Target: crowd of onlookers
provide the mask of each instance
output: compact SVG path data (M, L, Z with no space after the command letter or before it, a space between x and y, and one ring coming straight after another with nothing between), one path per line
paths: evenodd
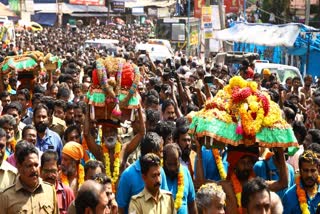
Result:
M311 76L287 78L284 86L270 70L265 69L261 73L254 73L254 66L247 60L243 61L238 74L244 79L257 82L259 90L267 92L273 101L279 104L284 118L292 127L300 147L282 151L281 149L253 151L245 150L232 156L233 150L227 147L218 149L219 161L211 148L206 148L189 134L189 121L184 117L191 112L200 110L206 101L226 85L232 76L227 66L216 64L210 59L201 60L196 57L188 57L179 52L174 58L164 62L147 60L139 61L133 47L138 43L147 41L152 26L128 25L115 25L89 26L77 28L46 28L41 32L17 31L16 46L3 47L1 57L17 55L27 51L39 51L59 56L62 60L62 68L38 75L35 86L30 90L21 87L19 79L16 75L0 73L3 89L0 93L1 106L0 128L0 206L3 213L86 213L90 210L94 213L242 213L308 213L316 213L320 199L318 180L319 174L318 170L320 150L320 89ZM122 121L119 127L110 126L101 128L92 117L92 110L86 102L86 98L94 80L95 58L107 56L107 50L84 46L85 40L94 38L117 39L119 42L117 55L139 66L141 77L140 83L136 87L141 98L139 108L131 112L130 120ZM233 180L237 178L242 191L238 191ZM296 187L295 177L299 177L301 183L300 187ZM222 178L221 167L225 170L228 176ZM252 173L260 177L252 179Z

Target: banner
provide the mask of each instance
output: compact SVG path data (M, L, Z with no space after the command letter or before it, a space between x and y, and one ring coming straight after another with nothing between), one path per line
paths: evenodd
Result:
M96 6L105 6L105 0L70 0L69 3L72 4L81 5Z
M212 20L212 9L210 5L209 7L203 6L202 9L201 19L202 27L204 31L204 37L205 39L209 39L212 38L213 35L212 34L213 27Z
M199 18L201 18L201 9L204 4L205 6L205 0L194 0L194 17Z
M195 30L191 32L190 39L190 46L194 45L198 45L199 43L199 35L197 31Z
M144 7L133 7L132 10L132 15L144 15L145 14L144 11Z
M125 2L123 1L114 1L112 2L111 3L111 7L114 12L120 13L124 13L125 11Z
M226 7L225 12L228 13L237 13L241 10L243 10L243 6L244 2L243 0L224 0L224 3Z

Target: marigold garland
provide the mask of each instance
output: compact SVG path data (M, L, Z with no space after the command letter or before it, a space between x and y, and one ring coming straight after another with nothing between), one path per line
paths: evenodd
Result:
M242 190L242 186L235 173L232 173L230 179L231 177L231 180L235 194L236 196L238 208L238 213L240 214L244 213L242 211L241 198ZM249 178L249 180L253 177L252 173Z
M302 188L300 183L301 181L301 177L299 176L297 176L295 181L296 185L296 191L300 207L302 214L310 214L310 213L307 202L306 193L304 189ZM320 176L318 176L318 185L320 182Z
M77 182L78 186L78 188L81 186L84 181L84 167L80 164L78 164L78 172L77 174L78 178ZM67 175L66 175L63 173L61 173L61 182L66 185L70 187L69 182Z
M14 138L9 142L11 152L10 150L10 152L14 153L15 151L15 147L17 143L16 139Z
M86 151L84 153L84 157L83 158L86 163L90 158L88 155L87 151L91 151L89 149L86 141L85 138L83 138L82 143L83 150Z
M120 172L120 154L122 145L121 144L118 140L115 145L114 159L113 168L114 166L113 173L111 173L111 167L110 160L109 151L106 145L103 145L103 150L104 154L106 171L106 175L110 178L111 178L113 191L115 192L115 187L116 183L118 180Z
M179 171L177 181L177 189L176 198L174 202L175 209L177 210L181 207L182 203L182 201L184 194L184 175L182 166L180 164Z
M221 180L225 180L227 176L225 171L224 168L221 156L219 150L215 148L216 149L212 149L212 153L215 159L216 163L219 173Z
M283 127L286 123L282 118L281 111L277 104L272 101L267 93L261 92L258 89L257 83L253 81L247 81L238 76L234 76L223 89L218 91L214 98L206 101L205 106L198 114L205 118L216 118L227 123L238 123L243 131L240 135L251 138L261 131L261 128L266 127Z
M242 190L242 186L240 182L236 176L234 172L231 176L231 180L235 194L236 196L238 208L238 212L241 214L242 214L241 198Z

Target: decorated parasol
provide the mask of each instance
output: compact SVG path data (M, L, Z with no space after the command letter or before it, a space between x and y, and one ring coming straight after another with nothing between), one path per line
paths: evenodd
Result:
M33 72L37 67L39 65L37 61L34 59L30 57L26 56L14 56L16 57L11 57L7 58L5 62L2 66L1 69L3 73L3 74L7 74L11 71L24 72Z
M116 18L115 21L117 24L124 25L125 23L125 21L124 20L120 18Z
M18 75L18 79L20 82L19 88L28 88L32 93L34 86L35 82L38 75L47 70L55 70L61 66L61 62L59 58L50 54L45 55L39 51L31 51L25 53L21 55L6 57L1 64L0 68L3 75L10 75L14 73Z
M190 132L199 137L209 137L213 138L215 142L237 146L241 144L248 146L256 144L263 147L281 147L285 148L293 146L298 146L298 144L291 127L282 117L280 108L276 103L272 101L267 93L258 90L257 84L253 81L247 81L238 76L231 78L228 84L221 90L219 90L215 97L207 101L203 109L197 112L192 112L187 117L192 121L190 127Z
M100 58L96 60L95 68L92 73L92 77L93 83L88 91L86 99L91 109L91 118L96 119L102 123L108 123L112 121L116 126L120 124L120 120L125 118L129 114L128 111L132 113L132 109L135 109L139 107L140 97L138 93L136 93L137 86L140 80L140 73L138 67L131 63L127 62L122 58L106 57L108 58Z

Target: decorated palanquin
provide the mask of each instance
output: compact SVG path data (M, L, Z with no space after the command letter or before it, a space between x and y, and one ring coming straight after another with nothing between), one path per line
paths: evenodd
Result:
M92 74L92 84L87 94L86 100L90 106L90 117L100 123L104 124L105 123L112 124L116 127L119 126L121 120L128 119L131 115L133 109L139 109L140 97L136 90L139 82L140 82L140 74L139 69L135 64L128 62L123 58L107 57L97 59Z
M227 144L235 146L242 144L247 146L251 146L257 143L260 147L281 147L285 148L293 146L298 146L298 144L291 127L282 117L281 111L278 105L270 99L269 95L265 92L259 90L255 81L247 81L239 76L232 77L228 84L211 99L206 101L203 109L197 112L191 112L188 116L191 123L190 128L190 132L200 138L204 137L205 141L211 140L210 145L213 147Z
M45 72L49 70L55 70L61 67L61 63L60 59L56 56L54 56L50 53L46 55L39 51L30 51L25 53L21 55L11 56L6 57L1 64L1 69L2 75L17 75L20 84L19 88L28 88L32 93L34 88L36 77L38 77L41 72Z

